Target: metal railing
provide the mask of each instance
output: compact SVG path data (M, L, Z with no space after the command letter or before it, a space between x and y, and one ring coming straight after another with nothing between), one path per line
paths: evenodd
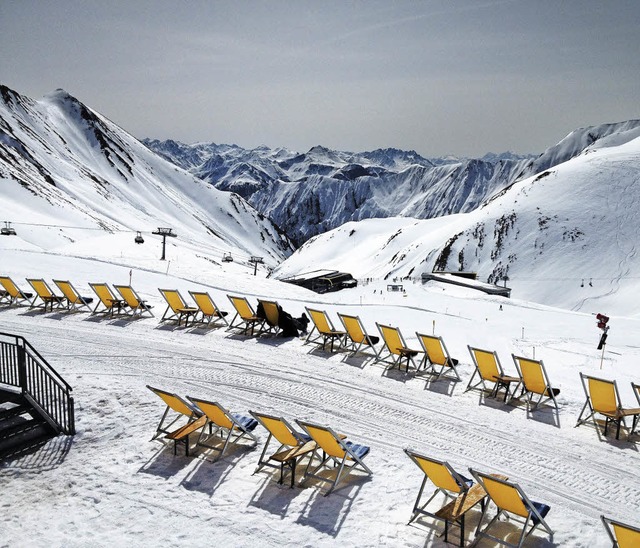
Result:
M69 435L75 434L74 402L71 387L24 337L0 332L0 384L6 385L20 389L21 393L32 405L36 410L56 431Z

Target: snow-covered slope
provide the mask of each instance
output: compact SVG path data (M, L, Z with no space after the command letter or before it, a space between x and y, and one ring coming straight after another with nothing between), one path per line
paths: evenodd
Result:
M159 227L171 227L179 236L170 243L190 246L218 261L226 251L241 256L260 255L272 267L292 251L289 241L271 222L237 195L219 191L156 155L129 134L64 91L59 89L38 101L22 96L4 86L0 87L0 219L11 221L24 245L50 250L66 246L70 253L78 246L98 251L102 237L121 238L124 246L134 249L133 241L136 231L142 231L145 238ZM137 252L146 254L141 245Z
M317 268L334 268L348 271L361 278L417 277L433 269L476 271L480 279L502 284L505 278L516 296L532 301L581 310L607 309L618 313L635 315L639 313L640 265L637 243L640 232L640 141L636 127L624 133L618 132L596 141L575 158L515 184L474 212L423 221L405 218L371 220L359 223L349 223L308 242L278 268L274 275L283 277Z
M487 155L481 159L436 158L427 160L414 152L388 149L357 153L341 152L317 146L304 153L297 153L283 149L271 150L264 146L250 151L233 145L200 144L188 145L172 141L145 140L148 146L172 161L221 189L238 192L260 211L269 217L299 244L314 236L353 220L402 216L424 219L473 210L490 197L519 180L541 172L580 154L586 148L600 142L626 142L640 133L640 120L578 129L537 157L519 156L509 153Z

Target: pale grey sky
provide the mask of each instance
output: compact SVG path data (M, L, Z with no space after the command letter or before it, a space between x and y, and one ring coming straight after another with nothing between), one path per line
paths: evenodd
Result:
M640 118L640 0L587 0L261 1L136 1L0 0L0 82L34 99L60 87L139 137L232 143L248 148L264 144L304 151L317 144L344 150L361 151L384 147L414 149L424 156L455 155L480 156L489 151L541 152L578 127Z

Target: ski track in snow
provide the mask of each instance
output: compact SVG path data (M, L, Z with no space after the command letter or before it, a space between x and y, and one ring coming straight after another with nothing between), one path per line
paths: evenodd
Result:
M450 461L464 475L468 465L483 471L501 471L518 481L534 500L542 500L552 506L551 518L588 519L588 526L597 529L600 512L615 508L620 519L631 518L632 509L640 507L640 460L636 448L624 440L601 442L592 427L573 428L582 402L564 402L559 413L561 428L554 427L551 410L541 410L528 419L525 410L489 399L480 400L479 391L463 392L472 367L463 365L463 383L456 384L451 395L443 393L450 384L441 381L428 388L425 379L393 370L386 373L380 364L368 364L361 368L342 361L344 355L330 356L314 352L303 341L272 338L246 338L218 330L207 333L159 326L157 318L126 322L95 321L82 314L35 314L3 309L0 317L5 331L20 332L58 367L73 371L79 430L68 457L74 464L59 468L64 480L82 484L86 466L105 449L118 460L125 444L133 444L137 454L147 460L159 451L158 443L147 442L162 411L162 403L143 387L147 383L182 394L213 399L234 410L245 413L250 409L324 423L373 448L366 462L375 471L372 481L358 482L326 499L317 494L317 487L292 492L275 485L268 473L251 476L258 452L236 453L222 461L237 460L217 475L224 462L212 463L200 458L171 457L170 449L162 452L155 470L169 463L169 469L160 493L151 484L139 489L124 475L120 478L131 492L95 524L99 540L107 523L141 504L152 520L176 511L186 520L192 515L179 505L147 498L147 489L160 498L164 490L191 506L190 493L201 488L205 476L217 477L218 484L207 499L206 526L245 545L253 545L251 538L215 516L222 505L235 512L241 497L227 492L221 501L218 496L229 477L239 477L274 494L292 498L319 497L323 501L290 506L283 518L288 525L275 527L266 544L282 541L288 527L297 527L308 506L349 497L350 488L358 491L339 531L328 535L358 545L422 545L435 529L423 524L405 527L422 476L401 450L407 446ZM375 501L384 510L377 520L388 520L393 531L387 539L360 528L357 533L345 525L371 509L370 490L379 481L389 483L388 499ZM0 476L3 493L20 484L29 485L30 474L8 466ZM109 492L108 483L97 487L96 501L86 494L84 502L99 509ZM143 544L150 532L130 527L126 535ZM308 545L318 544L317 530L297 532ZM612 455L624 451L627 467L610 466ZM102 378L118 378L117 388L107 381L102 395L98 391ZM125 405L131 398L143 405L132 414ZM141 465L130 455L125 458L131 469ZM185 465L188 471L179 483L177 473ZM266 434L258 430L260 451ZM571 538L571 545L593 545ZM534 541L546 545L543 535ZM163 536L172 543L179 537ZM81 491L95 489L84 484ZM321 534L320 545L328 539Z

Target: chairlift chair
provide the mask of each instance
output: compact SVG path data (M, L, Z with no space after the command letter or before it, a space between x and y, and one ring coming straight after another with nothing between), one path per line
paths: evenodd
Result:
M5 221L5 227L0 228L0 234L9 236L12 235L16 235L16 233L15 229L11 227L11 223L7 221Z
M137 231L137 234L135 238L135 243L138 244L142 244L144 243L144 239L142 236L140 231Z
M224 262L233 262L234 259L230 253L224 253L222 260Z

